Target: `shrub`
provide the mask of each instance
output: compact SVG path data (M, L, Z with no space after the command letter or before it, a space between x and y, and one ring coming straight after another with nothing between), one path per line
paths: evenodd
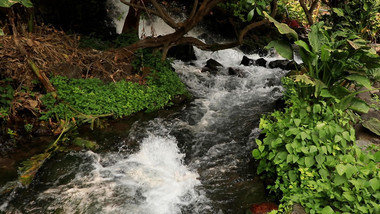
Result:
M305 207L308 213L380 213L380 207L380 172L378 165L380 158L380 151L365 153L355 145L355 131L350 123L350 118L347 112L338 109L322 100L303 100L298 98L296 90L292 90L292 86L286 85L288 89L287 94L289 107L283 112L277 111L261 118L260 127L265 135L264 141L256 140L258 147L252 151L253 157L259 160L258 173L265 173L265 177L274 178L274 183L267 188L282 196L280 201L286 205L298 203Z

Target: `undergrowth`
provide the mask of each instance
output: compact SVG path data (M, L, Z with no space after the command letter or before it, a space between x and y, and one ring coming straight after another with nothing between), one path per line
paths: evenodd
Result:
M187 94L187 90L177 75L172 69L169 62L160 60L159 56L148 54L142 58L144 59L135 61L135 66L144 66L150 68L150 73L144 86L137 83L124 81L106 84L98 79L71 79L60 76L52 77L51 82L57 90L58 96L61 102L57 102L51 94L44 96L42 100L48 111L43 113L41 119L45 120L56 117L60 119L76 117L80 114L89 115L98 115L111 114L115 117L123 117L142 110L153 111L164 107L171 104L170 101L175 95Z
M355 131L352 126L349 114L335 107L334 103L326 102L322 99L309 98L305 99L300 99L294 87L289 83L293 81L284 81L287 92L286 96L289 107L282 111L277 111L261 118L260 127L265 135L264 141L256 140L258 148L252 151L253 157L260 160L257 173L265 173L265 177L274 178L274 183L267 188L281 196L281 203L279 211L273 212L289 213L292 203L298 203L306 208L307 213L380 213L380 172L379 168L380 156L379 148L374 148L370 151L364 152L355 145Z

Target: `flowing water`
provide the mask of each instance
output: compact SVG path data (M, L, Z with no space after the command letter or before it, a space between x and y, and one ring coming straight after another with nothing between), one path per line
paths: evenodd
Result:
M276 102L281 96L280 78L286 73L282 70L251 66L239 66L243 54L239 51L232 49L213 53L196 50L198 60L190 64L178 61L172 65L195 98L189 103L171 110L164 110L150 114L138 114L133 117L110 124L108 128L93 131L80 130L81 137L96 141L100 147L96 152L86 151L75 151L57 154L46 162L29 188L18 188L6 198L0 198L0 212L9 213L17 211L24 213L117 213L148 214L209 213L244 213L251 203L268 200L264 187L255 174L254 163L250 154L255 145L254 140L259 135L258 124L261 115L273 109ZM224 65L217 75L201 72L201 68L210 57ZM239 69L244 73L244 77L232 76L228 75L228 67ZM253 54L250 58L258 58Z

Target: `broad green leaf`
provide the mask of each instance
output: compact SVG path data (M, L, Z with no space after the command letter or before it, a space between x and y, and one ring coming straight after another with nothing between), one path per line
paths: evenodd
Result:
M324 207L321 211L322 214L334 214L334 210L329 206L325 206L327 207Z
M279 54L283 57L287 59L292 60L293 58L293 50L289 42L282 40L275 40L273 41L272 41L265 47L266 49L275 48L275 49L277 52Z
M342 164L338 164L336 167L337 172L340 176L344 174L346 170L346 166Z
M370 111L370 106L365 102L362 100L361 100L354 98L352 101L351 106L350 104L350 109L351 109L357 112L362 113L368 113L369 109Z
M334 179L334 183L337 187L338 186L342 184L347 182L347 178L344 176L336 175Z
M326 158L324 155L320 154L319 153L316 157L315 155L316 162L317 160L318 165L322 165Z
M367 88L368 89L372 89L372 86L370 80L366 77L362 75L357 74L353 74L346 77L347 81L348 80L354 81L363 86Z
M276 155L274 163L275 162L280 163L286 160L288 155L288 153L284 151L280 152Z
M19 3L28 8L33 7L33 5L31 1L29 0L0 0L0 7L4 7L8 8L12 6L17 3Z
M306 139L310 139L310 135L309 135L305 132L301 132L300 135L302 140L304 141Z
M311 26L311 31L308 36L309 41L310 45L312 48L312 52L315 53L319 53L321 49L321 45L322 46L327 44L328 40L325 36L322 31L323 31L322 27L324 23L323 22L319 22Z
M255 10L253 9L248 13L247 18L248 22L251 21L254 15Z
M290 170L289 172L288 170L288 177L289 175L290 182L293 182L297 180L297 174L294 170Z
M317 151L318 151L317 147L313 145L311 146L310 147L310 151L308 152L313 153Z
M347 178L349 179L351 178L353 174L357 173L358 171L357 167L350 164L347 164L346 173Z
M323 45L321 48L321 59L323 62L327 62L330 61L331 56L330 49L327 45Z
M262 145L262 141L260 139L256 139L255 141L257 145L257 146L261 146Z
M319 173L323 179L328 179L329 173L326 169L321 169L320 168Z
M31 1L29 0L21 0L20 3L24 6L28 8L34 7L33 6L33 5Z
M286 24L282 23L280 23L274 19L274 18L269 15L264 11L263 12L265 17L268 18L269 21L275 24L276 27L281 34L288 34L292 36L295 40L298 40L298 34Z
M256 159L259 159L260 158L260 154L261 154L259 150L258 149L254 149L252 152L252 156Z
M344 192L343 195L343 197L347 199L347 200L351 202L355 201L355 198L351 192Z
M305 85L309 85L314 86L315 84L315 83L308 75L304 74L300 75L295 75L291 76L293 77L295 82L301 82L305 84Z
M315 114L320 112L321 110L322 109L320 104L314 104L313 107L313 113Z
M375 160L376 162L380 162L380 151L377 151L374 155Z
M334 13L336 13L338 16L343 17L344 17L344 14L343 9L339 8L332 8Z
M298 127L300 125L301 121L301 119L294 119L294 124Z
M310 167L314 165L315 162L314 157L305 157L305 165L306 167Z
M308 53L312 53L312 52L308 44L302 40L299 40L294 43L308 52Z
M3 36L4 34L3 30L0 28L0 36Z
M293 149L291 145L292 144L286 144L286 146L285 146L287 151L290 153L293 153Z
M306 147L301 147L301 151L305 154L308 154L309 153L309 149Z
M271 143L272 148L274 148L281 144L282 143L282 139L280 138L276 138L278 139L273 140Z
M379 137L380 135L380 121L376 118L371 118L367 120L362 123L363 126L372 132L378 135Z
M292 128L287 131L285 133L286 136L296 135L300 132L298 128Z
M380 180L378 178L374 178L370 180L369 181L370 185L374 191L377 191L380 187Z

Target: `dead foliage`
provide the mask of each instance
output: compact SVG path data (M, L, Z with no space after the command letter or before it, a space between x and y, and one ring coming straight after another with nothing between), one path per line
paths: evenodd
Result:
M32 80L37 79L33 72L31 67L21 49L25 49L30 60L42 71L48 76L55 75L60 75L72 78L98 78L106 82L117 81L124 79L133 80L132 75L132 67L130 63L131 58L123 58L123 60L117 60L119 52L117 50L103 51L99 51L91 49L78 49L79 36L65 34L63 31L59 31L45 26L37 27L36 32L32 33L27 33L18 37L17 41L11 36L6 35L0 37L0 79L9 78L28 87L32 86ZM16 42L20 43L17 46Z

